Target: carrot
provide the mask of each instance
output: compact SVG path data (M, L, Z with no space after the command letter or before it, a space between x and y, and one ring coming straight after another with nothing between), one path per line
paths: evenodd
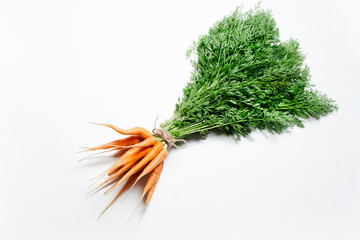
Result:
M124 155L120 157L118 161L113 164L112 166L96 177L91 180L93 180L97 179L89 188L91 187L98 181L107 174L109 176L116 175L113 177L111 177L91 191L88 193L90 193L102 186L109 181L119 176L124 173L136 164L137 160L138 160L144 156L150 149L150 148L146 149L134 148L136 149L131 149L127 151Z
M164 165L163 162L160 162L151 172L149 178L145 186L143 191L143 195L145 195L153 185L157 182L159 178Z
M152 146L158 142L156 138L152 136L145 139L145 140L139 143L132 145L126 146L129 147L137 148L142 147L147 147Z
M164 162L161 162L152 172L144 189L144 192L148 191L147 197L145 202L146 206L149 203L154 191L161 174L163 168ZM148 182L151 187L147 190ZM153 183L150 182L152 181ZM154 175L156 176L153 176Z
M117 140L104 144L84 150L85 151L90 151L103 149L107 149L115 147L131 146L132 145L137 144L143 141L143 139L138 136L131 136L126 138Z
M153 170L150 175L148 180L145 186L141 197L139 203L138 203L136 208L137 208L139 204L146 194L151 188L154 184L156 184L160 176L161 172L163 168L163 161L157 165ZM143 171L133 184L130 190L131 192L131 190L137 182L141 177L140 177L143 173ZM150 202L150 199L149 200Z
M156 182L150 189L148 192L147 197L145 201L145 204L148 205L150 201L154 191L157 184Z
M131 192L131 190L140 179L144 176L149 173L161 163L162 163L167 156L168 152L164 147L160 152L147 166L142 172L136 180L134 184L132 186L130 190Z
M146 155L151 149L151 147L146 147L148 148L133 148L128 151L114 164L109 168L108 174L109 176L116 172L119 168L123 166L132 162L136 162L137 161Z
M117 168L121 166L120 164L126 159L130 157L134 157L133 156L138 154L141 150L142 150L144 149L136 148L132 148L127 151L120 157L119 158L112 166L108 169L109 171L115 168Z
M121 179L108 190L110 192L122 183L132 175L136 173L142 169L147 163L156 157L163 148L163 143L159 142L157 142L146 155L143 159L136 163L136 165L129 170Z
M109 124L108 124L97 123L89 122L93 124L105 126L111 128L117 132L124 135L137 135L145 139L152 136L152 134L147 130L141 127L136 127L126 130L116 127L115 125Z
M143 191L143 193L132 214L126 222L124 226L128 223L133 216L140 203L144 197L145 195L151 188L155 184L156 184L160 176L161 172L163 168L163 161L161 161L153 170L150 175L146 185ZM129 191L129 193L139 179L139 178L143 173L136 179L136 180L132 185L132 186ZM167 155L167 151L165 148L166 152L166 156ZM158 154L160 155L163 151Z
M110 206L117 200L122 193L123 193L133 184L140 173L139 172L131 176L119 192L106 208L102 211L98 218L99 219Z
M90 191L90 193L97 190L98 189L103 186L110 181L123 174L130 169L137 163L135 162L131 163L130 163L122 167L116 172L113 174L107 179L95 188L94 189Z
M168 152L164 147L159 154L150 162L142 172L141 174L138 178L135 183L139 180L144 176L149 173L161 163L162 163L165 158L167 157Z
M139 143L132 145L124 146L124 148L132 148L147 147L152 146L157 142L158 142L156 138L152 136L148 138ZM117 147L117 145L110 145L110 147L113 146L113 147Z

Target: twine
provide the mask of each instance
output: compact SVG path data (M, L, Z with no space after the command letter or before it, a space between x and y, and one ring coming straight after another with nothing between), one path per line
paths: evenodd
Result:
M158 136L164 140L167 144L168 146L168 150L172 147L179 149L180 149L185 147L181 147L177 144L181 142L186 144L187 143L186 140L182 139L175 139L167 130L160 128L156 128L156 123L158 119L158 115L157 117L154 124L154 128L152 131L154 135Z

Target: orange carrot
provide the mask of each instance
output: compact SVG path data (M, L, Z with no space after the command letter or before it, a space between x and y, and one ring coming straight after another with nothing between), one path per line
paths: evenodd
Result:
M124 148L132 148L147 147L152 146L157 142L158 142L156 138L152 136L148 138L139 143L132 145L124 146ZM110 145L111 148L111 146L115 147L118 145Z
M98 189L103 186L107 183L116 178L120 176L133 167L136 163L137 162L132 162L134 163L130 163L122 167L116 172L113 174L107 179L95 188L94 189L90 191L90 193L97 190Z
M142 149L138 148L132 148L127 151L120 157L118 159L115 163L106 170L109 176L110 175L114 173L109 174L111 173L109 172L117 168L117 170L122 166L121 164L124 160L125 159L129 158L127 157L132 157L138 154Z
M139 127L135 127L127 130L116 127L115 125L109 124L95 123L91 122L89 122L93 124L105 126L111 128L117 132L124 135L136 135L140 136L140 137L145 139L152 136L151 132L143 128Z
M130 190L131 192L131 190L140 179L144 176L150 172L162 162L163 162L166 157L167 157L168 152L164 147L160 152L145 168L136 180L134 184L132 186Z
M128 146L132 145L137 144L143 141L143 140L141 137L137 136L131 136L126 138L117 140L104 144L84 150L85 151L90 151L103 149L107 149L115 147L119 147Z
M145 194L148 191L147 197L145 203L147 205L149 203L155 189L157 183L159 179L163 168L164 162L161 162L151 173L151 175L150 175L147 183L144 189ZM150 188L148 187L151 186ZM148 188L150 189L147 189Z
M167 157L168 152L164 147L159 154L150 162L142 172L141 174L138 178L135 183L139 180L144 176L149 173L161 163L162 163L165 158Z
M163 167L163 161L159 163L151 173L148 180L143 192L143 193L137 205L132 214L126 222L125 225L127 224L130 219L131 219L140 203L144 197L145 195L149 190L157 181L158 180ZM136 180L132 185L128 193L129 193L134 186L140 178L140 177L143 173L136 179ZM162 152L159 153L159 154L160 155ZM167 150L166 153L167 155Z
M114 173L121 167L127 164L134 162L136 162L146 155L151 149L151 147L146 147L148 148L133 148L128 151L114 164L109 168L108 175L112 175Z
M150 189L148 192L147 197L145 201L145 204L148 205L154 192L155 188L157 184L156 182Z
M145 139L145 140L139 143L132 145L126 146L129 147L137 148L142 147L147 147L152 146L158 142L156 138L152 136Z
M105 208L99 216L98 219L102 216L105 211L117 200L122 193L123 193L133 184L140 173L135 173L137 174L132 175L125 184L119 192L106 208Z
M142 169L147 163L156 157L163 148L163 143L159 142L157 142L146 155L145 157L138 162L137 162L135 166L130 169L121 179L108 190L110 192L122 183L132 175L136 173Z

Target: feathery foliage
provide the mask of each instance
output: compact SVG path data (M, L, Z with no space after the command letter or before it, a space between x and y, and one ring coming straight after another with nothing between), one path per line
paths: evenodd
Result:
M248 135L254 129L267 130L271 132L280 133L287 128L295 126L304 127L302 120L310 118L319 118L337 109L336 103L325 95L314 89L310 82L309 68L304 63L304 56L300 50L298 41L291 39L282 43L279 38L279 31L270 11L266 11L257 6L253 9L242 14L239 8L209 29L208 34L199 37L198 41L188 51L188 55L194 56L192 61L194 68L191 79L183 91L183 96L176 105L173 117L168 120L160 126L170 132L175 139L184 138L193 133L207 134L208 130L217 128L229 134L235 134L239 137Z

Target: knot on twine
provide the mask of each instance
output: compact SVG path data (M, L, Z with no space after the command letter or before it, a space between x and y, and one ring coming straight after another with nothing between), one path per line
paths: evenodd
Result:
M167 130L160 128L156 128L156 122L158 118L159 117L157 117L154 124L154 128L152 131L154 135L158 136L164 140L168 146L168 150L172 147L179 149L185 147L181 147L176 143L180 143L181 142L186 144L187 143L186 140L182 139L175 139Z
M182 139L177 139L173 138L173 137L167 130L159 128L154 128L152 131L154 135L161 137L167 144L169 149L172 147L179 149L180 148L184 148L177 145L177 143L181 142L186 143L186 140Z

